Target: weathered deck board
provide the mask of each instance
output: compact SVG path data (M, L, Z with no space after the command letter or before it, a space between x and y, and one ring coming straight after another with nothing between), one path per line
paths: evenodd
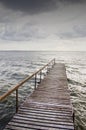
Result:
M74 130L73 118L72 116L73 112L71 103L70 99L70 95L68 87L66 73L64 64L56 64L49 73L42 81L41 83L33 93L30 97L28 97L20 108L18 112L8 124L5 129L6 130L30 130L34 129L43 130Z

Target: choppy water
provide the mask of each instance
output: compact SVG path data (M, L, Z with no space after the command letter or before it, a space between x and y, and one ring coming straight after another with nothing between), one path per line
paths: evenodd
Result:
M40 68L53 58L56 58L56 62L65 63L67 72L68 81L70 92L71 97L71 101L72 101L75 113L75 120L76 130L86 130L86 52L39 52L31 52L19 51L21 52L15 51L2 51L4 52L0 52L0 95L7 91L19 82L28 75L31 75L32 73ZM10 119L15 112L15 93L14 93L2 102L0 104L0 130L3 128L3 127ZM19 95L20 105L23 100L24 100L26 96L30 94L33 90L34 85L34 81L32 80L19 89Z

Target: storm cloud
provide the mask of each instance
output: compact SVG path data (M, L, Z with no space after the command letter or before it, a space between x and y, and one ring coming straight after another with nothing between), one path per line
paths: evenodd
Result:
M55 10L61 6L61 4L76 4L86 2L83 0L0 0L1 3L7 8L11 9L15 11L20 11L31 14L42 13L43 12Z
M62 39L70 39L81 38L85 38L86 36L86 25L82 25L84 26L74 26L71 31L66 32L66 31L63 33L56 34L58 35L60 35L58 36Z
M25 12L31 14L39 13L49 11L55 10L57 8L56 1L57 0L1 0L1 2L4 6L13 10L16 11L16 10L19 11Z

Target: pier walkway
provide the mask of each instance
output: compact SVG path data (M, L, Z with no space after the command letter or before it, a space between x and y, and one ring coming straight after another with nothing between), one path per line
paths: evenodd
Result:
M74 130L73 118L73 114L72 105L70 99L70 93L68 87L67 81L66 72L64 64L62 64L58 63L60 64L55 64L46 77L42 80L40 84L36 89L31 95L32 96L28 97L27 98L23 104L19 109L12 119L8 124L4 130L34 130L32 129L39 130Z

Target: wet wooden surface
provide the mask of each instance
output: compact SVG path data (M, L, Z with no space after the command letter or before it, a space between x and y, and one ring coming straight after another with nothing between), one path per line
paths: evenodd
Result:
M55 65L50 71L47 76L43 79L41 83L33 93L30 97L28 97L20 108L18 112L8 124L5 129L6 130L34 130L32 129L39 130L74 130L74 127L72 113L73 115L72 107L70 99L70 93L68 87L67 81L66 72L64 64L55 64Z

